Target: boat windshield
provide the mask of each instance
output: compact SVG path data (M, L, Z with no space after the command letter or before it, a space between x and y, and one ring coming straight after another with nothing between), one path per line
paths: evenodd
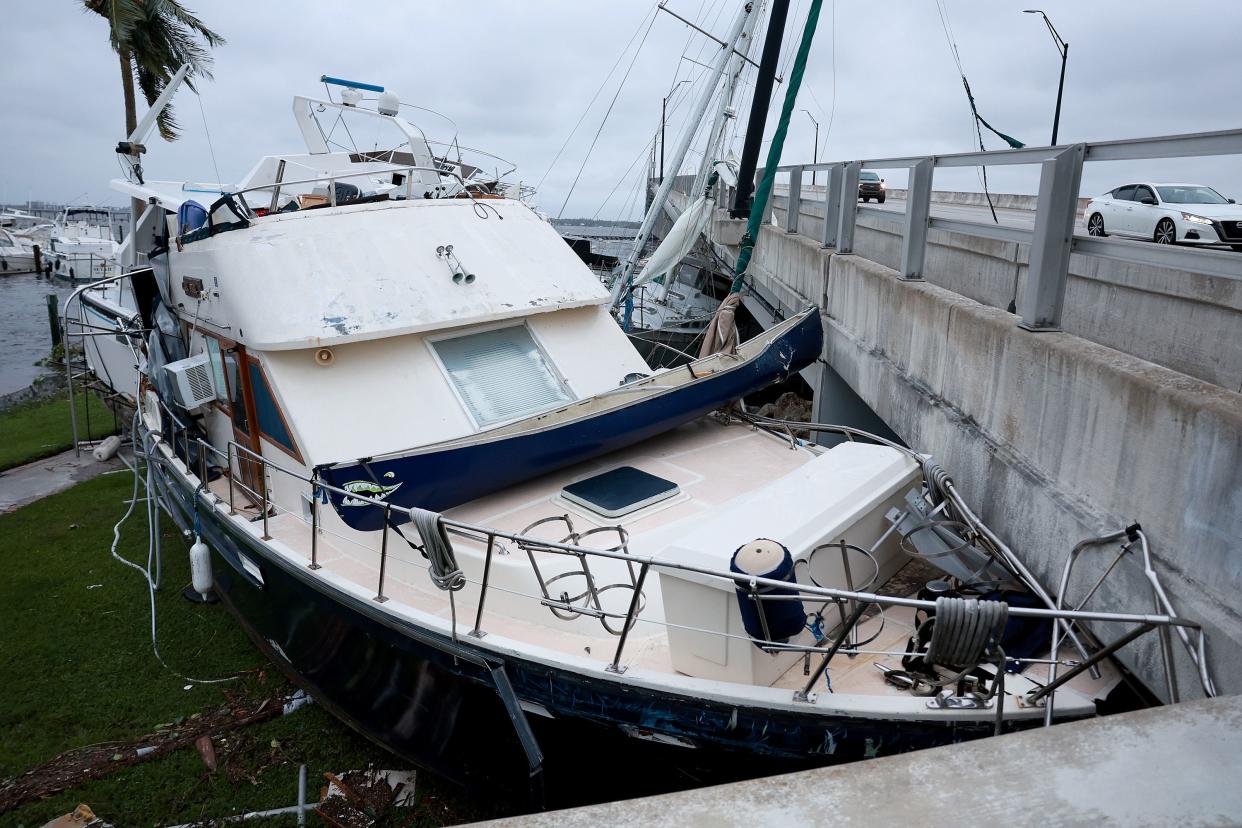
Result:
M1162 202L1180 204L1225 204L1229 201L1212 188L1204 186L1158 186L1157 188Z

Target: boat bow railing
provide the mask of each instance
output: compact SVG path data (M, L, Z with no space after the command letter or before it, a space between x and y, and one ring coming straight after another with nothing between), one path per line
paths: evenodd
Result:
M74 371L72 342L76 339L83 351L84 361L86 342L94 337L105 336L114 337L123 336L133 358L135 367L141 364L142 360L137 348L136 339L145 336L149 329L138 327L123 330L96 325L86 321L83 317L81 298L84 292L131 278L136 274L149 272L149 267L115 275L79 286L66 298L61 308L59 319L61 338L63 346L72 435L75 454L80 457L82 445L79 434L76 405L75 379L85 379L91 372L88 366L80 373ZM70 315L70 309L76 306L78 314Z
M456 171L421 165L398 165L354 171L344 170L317 174L313 177L291 180L282 180L286 163L302 164L280 159L274 181L244 188L224 194L226 196L240 196L245 207L253 213L253 209L244 199L245 194L271 191L269 212L276 212L282 188L312 186L325 183L330 207L338 206L336 183L353 179L382 175L405 174L405 198L411 201L414 197L414 172L431 172L457 181L458 189L440 196L442 198L452 198L463 194L471 200L475 200L465 180Z
M438 515L449 536L472 540L484 548L482 573L473 625L466 634L480 640L485 636L486 600L494 586L491 582L493 557L504 543L526 552L540 586L540 595L522 594L566 620L583 616L596 617L618 641L604 670L619 675L627 671L623 660L630 632L641 622L744 640L768 653L797 652L818 663L803 687L794 692L794 701L814 702L813 690L836 655L906 656L908 652L866 648L853 633L871 608L905 607L934 613L936 601L765 578L629 553L627 534L622 527L600 527L605 532L617 532L618 543L606 548L583 545L583 539L597 531L578 533L564 516L545 519L515 532ZM1196 669L1197 684L1205 696L1217 695L1207 664L1204 633L1201 624L1176 614L1153 569L1148 539L1136 526L1128 530L1084 542L1072 552L1062 579L1060 596L1051 607L1008 606L1008 617L1042 620L1054 626L1053 648L1049 658L1004 658L1009 663L1048 665L1050 681L1018 700L1024 706L1045 706L1046 721L1052 722L1051 704L1053 692L1148 632L1158 631L1169 687L1177 686L1170 642L1179 640ZM644 618L644 587L651 572L699 576L730 585L758 605L776 601L801 601L841 608L843 623L811 644L741 636L723 631L694 628L661 619ZM308 570L320 571L319 536L325 531L320 512L327 493L350 498L356 505L383 511L386 525L378 544L379 566L375 602L387 602L384 581L389 553L388 528L413 519L414 510L326 483L313 473L309 475L271 461L238 442L230 440L223 451L201 437L190 437L187 425L160 400L172 426L172 462L184 457L184 475L198 478L196 494L215 508L224 501L208 488L209 455L223 461L229 480L228 513L240 520L234 489L239 487L259 508L263 540L272 540L269 518L276 509L269 489L268 472L292 478L309 486L311 535ZM1156 597L1153 612L1118 612L1083 609L1100 584L1073 608L1062 604L1071 568L1086 547L1124 538L1142 549L1145 572ZM1095 648L1080 661L1059 658L1059 642L1085 623L1131 626L1110 644ZM624 566L629 577L615 584L598 585L591 562L612 561ZM823 431L834 431L851 439L874 439L925 461L911 450L851 427L798 423ZM536 553L572 558L579 567L545 579ZM624 612L607 609L602 597L609 589L628 590L630 599ZM581 576L586 588L573 598L551 586L567 575ZM561 521L567 530L560 541L529 534L537 527ZM257 490L236 479L243 461L259 466ZM197 470L191 470L191 444L198 445ZM450 635L458 641L456 621Z

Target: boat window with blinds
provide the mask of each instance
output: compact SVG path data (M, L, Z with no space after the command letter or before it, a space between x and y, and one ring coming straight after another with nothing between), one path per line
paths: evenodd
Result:
M554 373L547 358L524 324L433 342L433 347L451 381L474 421L482 426L517 418L571 400L572 396L562 380Z

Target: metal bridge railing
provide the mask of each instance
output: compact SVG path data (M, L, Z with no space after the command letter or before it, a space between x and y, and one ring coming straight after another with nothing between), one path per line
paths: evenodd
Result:
M1016 304L1022 327L1036 331L1060 330L1071 253L1170 268L1242 281L1242 257L1191 247L1135 243L1121 239L1074 235L1083 164L1091 162L1242 155L1242 129L1212 132L932 156L888 158L779 166L776 171L788 181L787 207L783 227L787 232L808 235L818 231L821 245L842 254L854 252L854 236L859 214L900 220L903 227L899 277L911 281L923 280L929 229L935 229L1030 245L1029 278ZM1040 180L1033 229L931 216L932 177L937 168L1040 165ZM903 214L858 205L858 173L864 169L909 169L907 206ZM823 220L817 228L804 228L802 180L805 172L827 172ZM756 172L757 182L765 171Z

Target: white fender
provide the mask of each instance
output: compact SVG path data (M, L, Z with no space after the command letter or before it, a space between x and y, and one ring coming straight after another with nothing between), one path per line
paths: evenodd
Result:
M195 540L189 551L192 585L195 591L205 596L213 588L213 580L212 567L209 548L197 534Z
M108 437L95 447L92 453L95 460L102 462L108 460L116 454L121 445L121 439L118 435L113 435Z

